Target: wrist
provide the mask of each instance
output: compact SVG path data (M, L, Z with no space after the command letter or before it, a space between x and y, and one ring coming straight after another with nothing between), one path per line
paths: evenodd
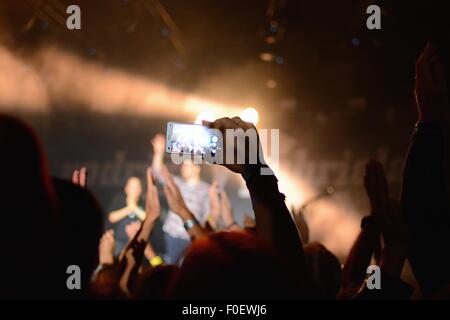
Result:
M199 224L197 220L192 215L192 218L190 219L185 220L183 223L183 225L186 231L188 232L195 226Z
M259 176L272 175L274 175L273 171L272 171L268 165L259 163L258 164L254 164L246 165L241 173L242 176L245 181L248 182Z
M193 218L194 217L192 213L186 208L181 208L178 213L178 214L183 221L185 221Z
M159 151L155 151L154 156L158 158L158 159L162 159L164 155L164 150L157 150Z
M285 195L279 191L278 184L278 180L275 175L268 175L266 176L254 176L247 180L246 180L246 185L249 191L252 203L254 204L259 203L269 205L280 202L280 201L285 202Z

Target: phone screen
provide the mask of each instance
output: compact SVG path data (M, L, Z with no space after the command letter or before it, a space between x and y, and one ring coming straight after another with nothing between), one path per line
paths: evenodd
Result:
M201 125L193 124L169 122L167 126L166 151L169 153L174 153L198 155L206 155L209 151L211 156L214 156L219 149L219 142L220 136L217 131Z

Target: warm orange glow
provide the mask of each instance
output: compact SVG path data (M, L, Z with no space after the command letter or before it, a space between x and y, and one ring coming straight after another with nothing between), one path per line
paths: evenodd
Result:
M163 116L167 117L193 119L202 112L208 112L217 117L234 116L241 114L245 110L243 106L226 104L176 90L143 77L132 74L119 69L109 68L97 63L89 62L81 58L55 48L49 48L43 49L29 57L22 57L3 47L0 48L0 109L21 110L48 112L57 104L66 108L81 105L86 106L92 111L107 113L125 113Z

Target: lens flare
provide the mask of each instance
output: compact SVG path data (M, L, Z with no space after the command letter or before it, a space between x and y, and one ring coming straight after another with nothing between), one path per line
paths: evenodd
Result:
M253 123L255 125L256 125L259 119L259 115L257 110L251 107L249 108L244 109L241 115L242 120Z

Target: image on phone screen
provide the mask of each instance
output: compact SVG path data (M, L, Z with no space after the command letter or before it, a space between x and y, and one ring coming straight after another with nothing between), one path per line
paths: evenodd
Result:
M219 142L220 136L217 131L201 125L184 123L169 122L167 126L166 145L166 151L169 153L200 155L204 156L208 151L212 157L216 154L219 149Z

